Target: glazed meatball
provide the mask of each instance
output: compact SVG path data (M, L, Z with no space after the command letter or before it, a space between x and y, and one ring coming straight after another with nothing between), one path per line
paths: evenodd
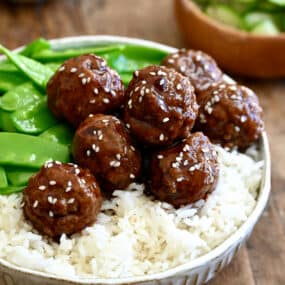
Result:
M119 119L113 116L98 114L86 119L79 127L76 131L73 142L72 151L75 161L81 166L89 168L91 171L98 179L102 189L106 194L110 194L114 189L124 189L139 176L141 169L141 158L140 154L131 143L130 137L127 130Z
M218 178L219 169L218 164L217 153L207 137L201 133L194 133L182 142L175 146L158 152L154 154L151 159L150 190L159 200L168 202L174 206L177 207L195 202L201 199L205 199L208 193L211 193L215 188Z
M94 222L102 204L102 198L100 189L94 177L89 170L81 168L74 164L65 164L55 161L53 162L48 162L41 168L39 172L30 178L28 185L24 190L24 194L23 198L24 202L24 212L26 217L39 232L53 238L57 238L62 234L70 235L81 230Z
M262 119L262 110L259 104L258 99L254 92L243 86L232 84L226 84L222 83L212 87L211 89L201 94L198 99L200 106L199 116L196 123L195 129L203 132L209 137L212 142L221 144L225 147L233 148L237 146L237 147L242 150L246 148L260 137L264 127Z
M194 90L188 79L177 72L164 67L154 66L149 66L134 73L134 76L129 85L126 91L127 100L125 105L124 118L126 125L137 140L145 144L154 146L163 145L169 145L174 141L186 137L190 132L193 126L198 113L198 107Z
M124 102L124 86L117 72L108 67L104 59L93 54L83 55L67 60L59 69L50 80L47 87L48 101L48 105L53 114L60 119L64 119L71 124L76 127L90 114L105 113L110 113L122 106Z
M200 51L182 49L177 52L169 55L163 60L162 64L170 68L173 68L185 76L188 77L191 83L194 87L197 95L201 92L209 88L213 84L218 82L222 80L223 74L217 65L214 59L208 55Z

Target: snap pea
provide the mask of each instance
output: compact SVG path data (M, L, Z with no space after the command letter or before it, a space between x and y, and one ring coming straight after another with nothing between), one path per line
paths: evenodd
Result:
M1 166L0 167L0 188L3 188L8 186L7 178L5 169Z
M0 132L0 165L20 166L34 168L38 168L42 166L47 160L57 160L63 162L68 162L70 158L70 154L69 149L67 146L44 139L39 137L16 133L4 132Z
M11 116L11 112L8 112L0 109L0 129L9 132L15 132L17 131L14 125L14 123Z
M84 54L94 53L95 54L100 55L113 52L115 51L119 51L123 50L125 46L116 44L116 45L101 46L97 46L84 48L72 49L58 50L44 49L33 53L32 58L39 61L44 63L47 62L63 61L68 59L74 57Z
M48 129L44 132L38 136L54 142L66 145L71 145L72 139L74 134L74 130L71 129L68 125L64 124L58 124Z
M6 92L27 81L27 78L23 77L19 72L12 72L8 73L0 70L0 92L2 93Z
M32 82L29 82L22 84L10 90L1 97L0 98L0 108L7 111L14 111L22 107L40 100L43 96L40 91L36 88Z
M38 38L29 44L25 46L23 50L19 53L27 57L32 57L33 55L34 54L40 52L41 50L50 49L51 45L48 41L42 38Z
M21 167L17 167L13 166L14 167L5 167L7 178L9 182L10 185L15 186L22 186L27 184L30 178L33 174L37 172L37 169L33 169Z
M0 188L0 195L8 195L16 193L22 192L23 188L22 186L6 186L8 187Z
M4 53L10 61L14 63L18 68L20 70L35 83L40 86L40 87L45 88L48 81L53 74L53 72L51 69L36 61L27 57L11 52L7 49L1 45L0 46L0 52Z
M12 113L12 121L16 129L20 132L32 134L38 134L57 124L57 120L52 114L48 107L47 102L47 97L43 97L32 104L19 109Z

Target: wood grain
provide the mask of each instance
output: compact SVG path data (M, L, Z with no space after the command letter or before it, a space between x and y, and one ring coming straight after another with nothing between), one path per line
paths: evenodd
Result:
M141 1L125 0L55 0L46 2L40 1L35 5L15 5L0 3L0 42L10 48L14 48L40 36L48 38L87 34L109 34L144 38L179 47L184 46L176 26L172 10L172 0L147 0ZM213 280L208 283L212 285L285 285L285 163L285 124L283 118L285 114L285 81L242 81L255 90L259 96L265 115L266 126L270 139L273 165L272 190L271 199L267 210L256 227L246 246L241 249L234 261Z

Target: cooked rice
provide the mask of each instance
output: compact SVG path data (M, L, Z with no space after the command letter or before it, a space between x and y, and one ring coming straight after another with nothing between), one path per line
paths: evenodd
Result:
M262 161L256 162L248 156L235 152L227 152L220 147L216 147L219 154L220 176L216 190L211 194L205 202L201 200L196 203L176 210L169 204L157 201L143 194L143 185L133 184L125 191L114 191L114 199L104 202L96 223L82 232L69 238L63 235L59 244L49 241L36 232L31 225L24 219L21 207L22 195L0 196L0 257L16 265L27 268L63 276L75 277L82 276L108 278L132 276L160 272L194 259L208 252L220 244L238 229L251 213L255 207L258 188L261 180Z

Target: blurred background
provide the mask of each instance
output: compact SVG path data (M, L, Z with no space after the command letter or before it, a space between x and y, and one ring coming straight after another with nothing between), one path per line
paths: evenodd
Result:
M179 0L145 0L141 1L129 0L68 0L8 1L0 0L0 43L11 49L29 42L39 37L50 39L60 37L80 35L95 35L99 34L116 35L141 38L155 41L177 47L189 47L195 31L198 32L195 24L190 26L181 20L195 19L195 17L179 13L178 18L181 27L188 36L183 37L178 27L174 12L174 4L184 2ZM284 172L285 164L285 154L284 150L285 136L285 126L284 122L285 108L285 83L283 79L249 79L234 77L239 81L254 89L258 95L265 113L266 128L270 138L273 164L272 195L269 206L262 219L256 227L246 246L242 248L232 264L220 273L217 278L208 284L212 285L285 285L285 272L283 268L285 264L285 176ZM285 51L280 44L277 50L272 49L273 45L269 43L266 47L267 54L266 59L270 59L274 53L278 57L285 56ZM211 33L207 35L197 32L198 42L192 43L195 47L199 49L199 41L203 41L207 38L211 39L212 46L216 44L215 37ZM215 10L211 18L227 19L227 25L231 26L233 18L227 15ZM237 42L231 40L233 46L229 49L220 51L223 55L233 50L239 57ZM274 43L279 35L283 46L285 42L284 32L272 37ZM246 30L242 36L242 40L245 47L249 42ZM221 33L219 37L221 42L228 40L228 34ZM245 71L250 66L250 62L243 66ZM254 53L256 59L263 59ZM239 0L247 3L251 0ZM233 5L224 4L229 8ZM282 64L273 64L278 67ZM263 1L250 1L257 3Z

